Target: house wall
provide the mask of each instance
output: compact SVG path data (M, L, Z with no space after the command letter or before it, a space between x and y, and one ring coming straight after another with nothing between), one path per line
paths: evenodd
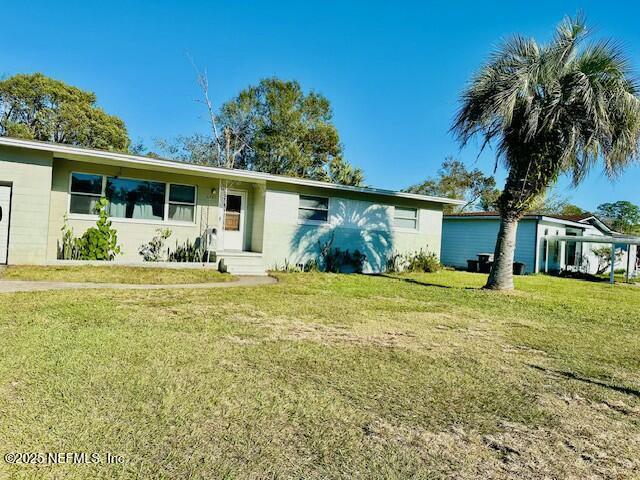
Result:
M471 218L444 218L442 229L442 243L441 260L443 264L459 268L467 268L467 260L476 259L479 253L494 253L500 223L500 219L482 218ZM536 219L524 219L519 222L516 237L515 261L525 263L525 273L533 273L535 269L536 229Z
M0 183L12 185L12 192L8 257L7 261L11 264L32 264L45 262L47 254L47 240L50 199L50 191L52 175L52 154L45 152L36 152L18 148L8 147L0 147Z
M129 262L143 261L137 250L141 245L150 241L159 228L169 228L173 233L166 243L168 247L175 248L176 242L182 243L188 240L192 242L201 235L205 227L218 227L218 195L219 179L166 173L96 164L60 159L54 159L48 234L47 260L56 260L58 242L61 237L61 229L64 223L64 215L68 214L70 173L75 172L92 173L106 175L117 175L121 177L196 185L197 191L196 221L192 224L167 221L141 220L111 218L113 226L118 231L118 240L122 248L122 254L117 257L116 261ZM89 228L94 226L97 218L81 218L69 214L68 224L73 230L75 236L80 236ZM215 188L216 194L210 193Z
M294 266L319 257L319 246L333 239L332 246L366 254L365 272L378 272L385 270L387 260L394 252L405 253L422 249L439 254L441 233L442 209L441 204L367 195L360 195L315 188L291 186L286 184L268 183L265 201L264 242L263 249L266 268L282 268L286 262ZM299 194L305 194L329 197L329 220L324 224L310 224L298 222ZM418 208L418 229L414 231L399 230L393 227L393 205Z

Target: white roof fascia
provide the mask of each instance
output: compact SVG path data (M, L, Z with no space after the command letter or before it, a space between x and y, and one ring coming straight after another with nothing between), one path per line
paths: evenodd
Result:
M132 166L161 168L165 169L170 168L198 175L214 175L233 178L239 180L264 182L268 181L359 193L370 194L436 203L459 205L467 204L464 200L408 193L376 188L350 186L331 183L244 170L196 165L183 162L98 150L53 143L18 139L7 137L0 137L0 145L51 152L60 155L71 155L77 160L92 158L97 159L105 159L125 163Z

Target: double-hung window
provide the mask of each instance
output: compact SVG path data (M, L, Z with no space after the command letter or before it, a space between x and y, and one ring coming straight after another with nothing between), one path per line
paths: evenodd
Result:
M77 173L73 173L71 177L70 196L69 212L73 214L84 214L91 215L96 213L95 208L97 203L101 198L103 186L103 176L99 175Z
M416 208L395 207L394 212L394 227L404 229L408 229L417 230L417 212L418 212Z
M306 222L328 222L329 200L327 197L310 196L306 195L300 195L299 202L298 217L299 221Z

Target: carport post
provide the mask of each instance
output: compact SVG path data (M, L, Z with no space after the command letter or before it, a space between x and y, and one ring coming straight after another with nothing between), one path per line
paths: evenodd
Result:
M629 283L629 272L630 268L631 250L631 246L629 243L627 246L627 258L626 277L626 282Z
M548 265L549 247L549 238L545 239L545 273L548 273Z
M615 279L614 275L615 275L615 243L611 243L611 257L610 278L610 284L614 286Z

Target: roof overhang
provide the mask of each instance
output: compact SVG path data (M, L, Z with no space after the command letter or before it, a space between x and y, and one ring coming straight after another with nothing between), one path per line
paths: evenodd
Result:
M542 238L551 241L567 241L579 243L588 243L611 244L640 245L640 238L636 237L589 236L580 236L558 235L547 235Z
M18 139L7 137L0 137L0 145L4 146L50 152L56 157L85 162L98 163L142 169L164 171L201 176L215 177L261 184L272 182L305 186L364 194L378 195L387 197L408 199L426 202L457 205L462 205L466 203L462 200L400 192L390 190L366 187L356 187L331 183L244 170L198 165L177 161L91 149L55 143Z
M579 223L583 223L591 225L606 234L616 233L597 217L595 215L591 215L591 216L581 219Z

